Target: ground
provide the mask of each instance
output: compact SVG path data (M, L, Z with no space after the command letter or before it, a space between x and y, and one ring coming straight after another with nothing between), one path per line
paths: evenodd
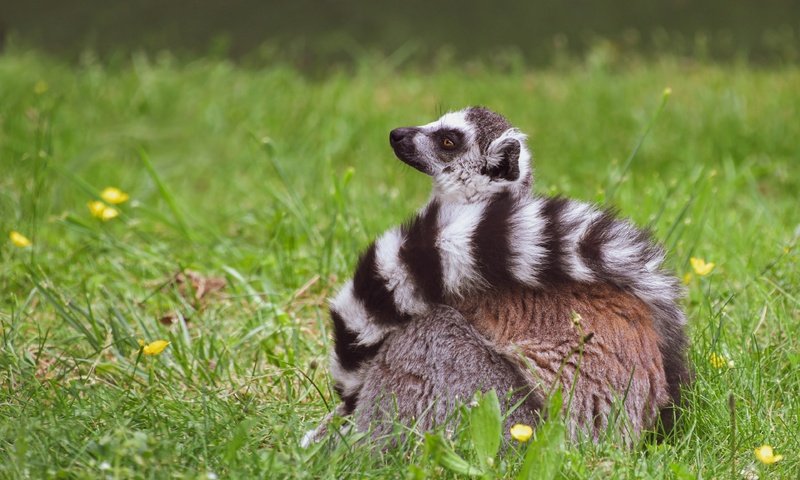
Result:
M417 69L370 58L350 68L310 77L282 65L244 68L221 60L178 61L165 54L101 64L86 54L76 66L20 50L0 56L0 314L0 477L136 478L349 477L453 476L415 439L385 451L357 448L351 441L302 450L298 439L336 402L325 366L331 339L325 301L349 275L360 250L378 233L404 219L427 199L429 180L395 160L388 146L389 129L425 123L447 110L480 103L501 112L530 136L538 192L612 204L642 226L649 226L668 249L670 266L685 280L696 384L686 393L689 403L677 432L665 442L621 448L613 441L573 444L560 453L563 478L730 478L797 478L800 467L800 339L799 201L800 193L800 70L794 66L713 65L672 58L610 62L595 58L542 69L446 64ZM112 185L131 197L103 220L93 216L86 205ZM500 477L518 470L524 445L506 450L493 470ZM753 450L766 443L785 458L771 465L760 463ZM475 461L468 436L458 434L449 445L469 461ZM138 340L171 342L159 355L143 355ZM715 264L705 277L692 269L692 256Z

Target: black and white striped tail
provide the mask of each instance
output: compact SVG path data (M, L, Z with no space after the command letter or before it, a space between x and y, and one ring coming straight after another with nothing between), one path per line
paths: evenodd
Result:
M460 205L440 204L435 198L407 224L387 231L369 247L359 260L354 277L341 290L331 303L335 347L331 361L332 374L347 411L351 411L361 385L360 368L374 356L388 333L414 316L426 313L431 305L449 302L465 295L503 288L515 284L534 287L566 281L611 283L632 293L650 305L663 343L678 338L685 320L675 303L683 292L675 277L662 270L664 252L646 233L633 225L591 205L562 198L529 197L521 199L508 194L501 194L486 202Z

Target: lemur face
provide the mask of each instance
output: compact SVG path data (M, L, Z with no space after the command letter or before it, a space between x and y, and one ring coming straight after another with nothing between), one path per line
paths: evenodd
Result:
M436 121L422 126L400 128L390 131L390 143L397 157L405 163L426 174L433 177L435 186L434 194L444 201L471 202L484 200L499 192L509 191L515 194L530 194L530 154L525 143L526 136L514 127L502 116L482 107L470 107L463 110L446 114Z

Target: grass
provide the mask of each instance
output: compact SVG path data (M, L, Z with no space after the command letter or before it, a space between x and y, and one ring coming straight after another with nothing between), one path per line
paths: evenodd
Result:
M348 442L301 450L297 441L335 402L326 370L329 330L324 300L349 276L359 251L375 235L403 219L426 200L428 180L393 159L386 137L392 127L425 123L447 109L482 103L502 112L529 135L535 155L536 191L601 202L609 200L641 225L650 225L669 250L670 265L681 275L690 272L690 256L716 263L711 275L691 278L686 302L697 378L681 428L666 442L626 450L613 443L568 445L559 472L565 478L729 478L743 471L776 478L797 478L800 471L800 277L798 247L800 71L795 65L763 69L690 63L671 58L615 64L593 61L538 71L515 68L502 72L474 65L398 70L379 59L367 59L355 69L311 79L288 67L244 69L220 60L175 61L166 56L133 59L111 68L86 57L77 67L21 50L0 56L0 292L0 478L118 478L293 477L450 477L417 437L388 451L370 451ZM87 206L108 185L131 194L119 217L105 223L90 216ZM203 293L186 273L182 284L170 280L186 270L227 281L225 289ZM674 92L631 162L627 160L657 109L666 86ZM752 449L767 442L786 458L770 466L758 464ZM171 341L161 356L139 356L138 339ZM508 473L520 467L524 452L512 447L495 468ZM469 461L475 460L467 434L445 443ZM32 248L17 248L5 238L14 229L32 239ZM708 360L712 352L733 363L718 369Z

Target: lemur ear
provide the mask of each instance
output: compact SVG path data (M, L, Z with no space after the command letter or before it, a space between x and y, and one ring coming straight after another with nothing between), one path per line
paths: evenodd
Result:
M516 181L520 175L520 169L519 165L521 149L521 145L518 139L513 136L506 136L504 135L492 142L489 146L487 153L487 163L484 165L482 173L488 176L494 180Z

